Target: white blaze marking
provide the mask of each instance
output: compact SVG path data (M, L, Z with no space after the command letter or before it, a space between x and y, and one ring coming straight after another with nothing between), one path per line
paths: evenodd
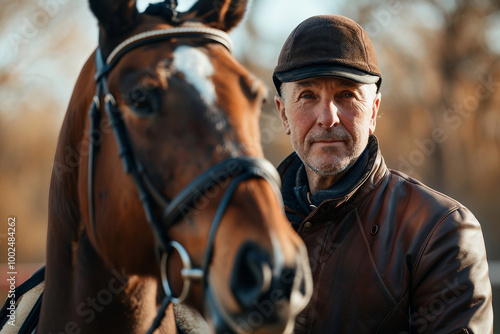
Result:
M185 46L179 46L174 53L174 66L178 71L183 73L187 82L191 84L199 93L202 99L209 105L214 105L216 98L215 88L210 76L214 74L214 68L208 57L201 51L193 47Z

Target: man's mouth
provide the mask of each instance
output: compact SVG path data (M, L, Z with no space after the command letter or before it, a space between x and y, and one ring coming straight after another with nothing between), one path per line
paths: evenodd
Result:
M325 139L321 140L316 140L313 142L318 143L328 143L343 142L343 140L339 139Z
M330 145L340 144L344 143L344 140L340 139L336 139L332 138L333 139L318 139L313 141L313 144Z

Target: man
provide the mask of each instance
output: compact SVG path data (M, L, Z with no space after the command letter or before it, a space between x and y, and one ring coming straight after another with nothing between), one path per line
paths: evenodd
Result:
M278 93L275 102L295 152L285 159L278 168L283 180L283 194L288 218L307 245L315 289L312 300L296 321L296 333L492 333L493 320L491 288L481 227L471 212L458 202L397 171L389 170L384 163L374 132L381 99L380 88L382 77L373 47L365 31L355 21L339 16L317 16L306 20L293 31L283 46L273 77Z

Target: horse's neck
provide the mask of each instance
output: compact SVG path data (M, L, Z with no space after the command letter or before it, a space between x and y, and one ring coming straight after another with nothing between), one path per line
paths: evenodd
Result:
M48 246L46 283L42 311L38 329L38 333L122 333L145 333L156 315L157 303L156 299L158 286L157 281L153 279L127 275L124 269L109 269L93 249L84 233L77 243L60 244L53 244ZM154 333L176 333L173 307L169 307L162 324L162 330ZM69 249L73 254L68 254Z

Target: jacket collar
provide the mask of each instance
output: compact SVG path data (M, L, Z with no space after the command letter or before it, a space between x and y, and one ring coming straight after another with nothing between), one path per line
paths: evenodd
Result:
M278 167L278 171L282 179L282 192L287 216L294 226L313 217L315 218L327 213L330 218L334 209L334 215L342 215L346 210L350 210L357 205L378 185L387 170L386 166L381 155L377 138L373 134L369 138L367 149L368 161L365 165L364 171L360 172L361 176L356 182L351 182L349 188L345 189L339 196L325 200L319 204L316 208L311 211L307 210L300 201L300 197L296 196L297 187L304 186L296 183L301 181L297 176L299 170L304 168L301 160L295 152L288 156Z

